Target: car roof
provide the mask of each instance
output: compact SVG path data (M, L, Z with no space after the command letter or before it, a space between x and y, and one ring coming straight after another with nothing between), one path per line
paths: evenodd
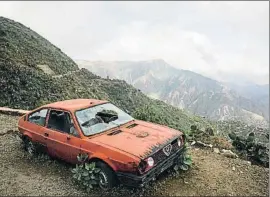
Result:
M109 102L105 100L87 99L71 99L73 100L68 100L60 101L48 104L43 106L44 107L55 108L70 111L74 111L90 107L101 104Z

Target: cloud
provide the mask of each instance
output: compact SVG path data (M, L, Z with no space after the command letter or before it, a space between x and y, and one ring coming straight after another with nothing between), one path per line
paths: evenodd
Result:
M175 67L191 70L222 81L237 81L241 80L252 81L261 84L269 82L269 2L246 2L242 1L216 2L151 2L99 2L0 2L0 15L8 17L20 22L36 31L56 45L74 59L99 60L144 60L156 58L163 59Z

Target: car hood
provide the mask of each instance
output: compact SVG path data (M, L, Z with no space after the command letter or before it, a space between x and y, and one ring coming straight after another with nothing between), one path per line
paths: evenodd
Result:
M145 158L155 151L159 149L164 145L169 143L172 140L183 134L181 132L164 126L142 121L136 120L119 128L115 128L113 132L107 133L103 135L98 136L90 139L100 144L103 144L115 148L133 155L143 159Z

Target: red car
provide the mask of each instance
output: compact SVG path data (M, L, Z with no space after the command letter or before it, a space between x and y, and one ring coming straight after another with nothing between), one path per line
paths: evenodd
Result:
M25 148L31 155L40 150L44 150L51 156L59 158L71 163L78 163L77 156L80 154L87 154L89 162L94 161L98 163L101 169L99 184L101 188L109 188L114 186L117 181L121 181L124 185L135 186L142 186L146 183L152 180L163 171L179 163L184 143L184 136L182 132L160 125L142 121L135 119L111 103L106 101L91 99L75 99L56 102L42 106L28 113L19 119L18 127L25 145Z

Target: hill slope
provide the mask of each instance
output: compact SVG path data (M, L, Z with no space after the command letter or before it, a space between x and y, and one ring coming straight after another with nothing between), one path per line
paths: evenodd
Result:
M219 82L190 71L177 69L171 66L162 60L153 60L149 61L130 62L126 61L106 62L101 61L97 62L81 61L77 61L78 65L85 68L98 75L104 77L108 76L112 78L123 79L135 87L140 89L146 94L151 97L159 99L174 106L188 110L196 114L217 120L229 119L233 117L248 122L265 122L264 119L269 117L269 112L262 106L248 98L241 96L231 89Z
M21 24L12 20L0 16L0 60L4 61L6 60L13 63L26 66L33 68L40 69L37 65L48 65L53 72L57 74L66 73L67 71L79 69L75 62L62 52L60 49L53 45L47 40L35 32Z
M132 86L121 80L116 80L104 79L84 69L79 70L77 65L66 55L48 41L33 31L19 23L2 17L0 17L0 73L0 106L25 109L32 109L46 103L54 101L75 98L93 98L109 100L110 101L123 109L127 110L140 116L141 109L146 113L152 112L153 116L152 121L159 122L180 130L188 130L192 124L200 124L206 126L210 124L207 121L161 102L149 98ZM148 110L147 106L152 106Z

